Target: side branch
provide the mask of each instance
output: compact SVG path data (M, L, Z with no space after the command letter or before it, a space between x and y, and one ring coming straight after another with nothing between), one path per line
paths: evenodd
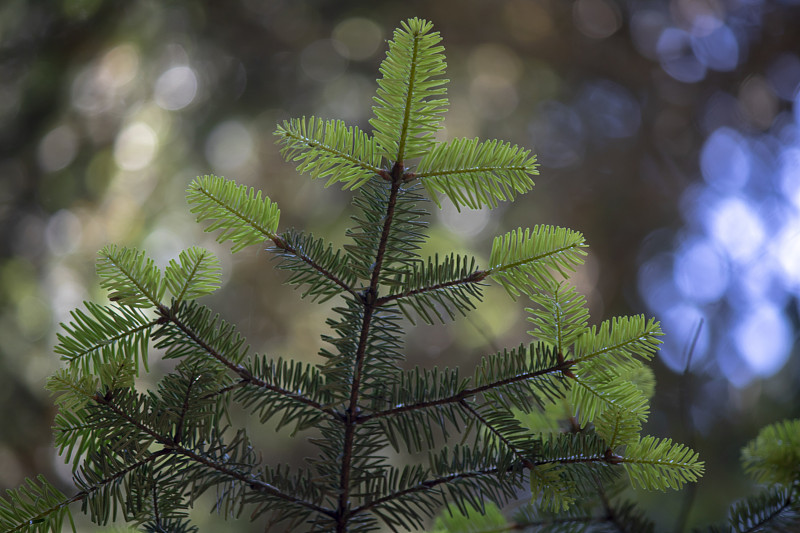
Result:
M441 485L446 485L461 480L490 476L495 477L500 474L514 470L517 465L511 465L507 469L491 468L473 471L457 472L436 478L424 481L418 484L400 491L394 492L373 500L368 503L352 509L349 514L353 516L363 513L388 502L416 493L429 491ZM619 457L607 450L603 455L596 455L581 457L571 457L534 461L524 461L517 463L528 469L532 468L536 465L540 465L552 463L567 464L581 463L604 462L614 465L621 462Z
M329 128L335 131L338 124L345 124L341 121L330 121L323 127L323 120L317 120L318 128L314 128L315 120L312 116L310 129L319 134L319 138L315 138L311 136L302 134L302 132L291 127L287 127L287 125L294 126L299 125L295 121L285 122L283 127L279 126L277 133L283 137L291 140L310 149L315 149L325 153L329 157L333 157L343 160L352 165L360 168L372 174L380 174L382 169L370 163L363 158L354 156L350 151L343 150L341 146L336 146L323 140L329 135L325 130Z
M410 66L407 85L407 91L403 113L403 118L396 162L396 166L402 167L405 158L406 146L410 126L412 109L412 104L414 100L414 92L417 75L417 66L420 43L420 35L414 35L413 40L412 54L409 62Z
M480 283L489 275L489 271L479 270L465 277L459 279L407 291L400 293L388 295L377 299L375 304L377 308L392 301L430 292L434 292L446 288L474 283Z
M286 493L274 486L250 475L227 467L210 460L188 449L180 447L174 447L172 451L183 456L245 484L253 490L267 494L275 498L294 504L298 505L328 516L334 516L335 512L330 509L296 497Z
M116 480L139 467L142 466L168 454L168 450L160 450L150 455L146 458L137 462L102 480L91 488L77 492L71 496L53 504L46 508L38 509L37 514L27 516L24 521L17 521L16 526L11 529L4 530L6 533L25 532L30 531L33 524L39 524L48 520L50 516L73 503L79 502L84 500L101 487Z
M158 324L158 318L132 328L124 330L114 335L105 337L103 340L99 340L92 344L87 346L78 352L67 355L62 353L62 360L66 359L71 363L83 357L97 352L106 346L113 345L130 337L134 337L140 333L146 332Z
M463 408L471 414L493 434L517 457L526 468L531 468L532 464L529 459L525 458L518 448L511 442L464 399L460 403Z
M614 465L622 463L624 458L615 454L608 448L603 454L597 454L586 456L574 456L543 459L530 462L530 465L561 464L593 463L602 462Z
M570 251L579 250L585 246L581 243L575 243L548 250L543 253L537 254L508 263L495 266L485 271L486 276L519 268L532 263L536 263L548 258L558 257Z
M186 416L190 408L191 394L191 390L197 382L193 379L187 388L184 397L183 402L174 433L173 438L174 442L178 443L182 442L183 438L184 425L186 420Z
M213 176L207 176L202 179L195 180L190 188L189 202L196 204L192 209L192 213L198 213L198 220L217 219L206 231L223 228L223 232L218 238L219 243L229 239L235 241L234 252L260 240L273 239L276 235L280 212L276 205L267 198L261 200L261 193L255 194L252 188L248 191L247 187L226 179Z
M413 178L423 179L427 178L444 176L447 177L454 175L465 174L485 174L499 172L524 172L531 173L531 165L487 165L485 166L473 166L465 168L450 168L439 170L413 173ZM538 172L533 172L537 174Z
M245 383L240 385L250 384L276 393L301 403L314 409L332 416L335 414L333 410L301 394L287 390L265 381L255 376L244 367L229 360L201 338L190 328L185 324L166 306L159 305L159 311L164 319L172 323L190 339L212 357L238 375Z
M373 500L368 503L353 509L350 514L355 515L362 513L387 502L412 494L420 492L425 492L435 488L440 485L452 483L464 479L468 479L485 476L497 476L500 470L496 468L483 469L485 470L462 472L458 472L437 478L427 480L406 489L388 494L385 496Z
M215 391L209 392L202 396L202 399L209 399L215 397L220 396L227 393L239 388L242 388L249 384L249 382L243 378L242 378L230 385L229 385Z
M282 500L302 506L327 515L332 515L333 511L286 493L274 486L248 474L218 463L183 446L176 439L165 436L140 422L111 401L98 394L93 397L96 402L110 409L118 416L139 429L161 445L162 449L152 453L145 459L115 474L107 480L112 481L132 470L139 465L170 454L180 455L243 483L252 489Z
M532 372L525 373L472 388L465 389L454 395L433 400L398 406L385 410L359 416L356 421L360 424L375 419L433 407L461 402L482 392L515 383L559 372L566 375L570 368L574 365L574 361L564 361L554 366Z
M275 247L282 251L293 255L308 265L323 276L331 281L356 298L360 298L356 290L327 269L299 250L292 246L280 236L276 235L271 237L272 242L274 243Z

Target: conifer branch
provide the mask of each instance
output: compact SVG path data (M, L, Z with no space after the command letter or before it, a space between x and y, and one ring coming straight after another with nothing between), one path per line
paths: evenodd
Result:
M333 510L311 502L296 497L282 491L273 485L243 472L238 471L217 463L187 448L177 446L173 446L170 451L184 456L215 471L219 472L229 478L237 480L247 486L252 490L261 492L285 502L301 506L313 511L326 515L331 516L335 514Z
M150 453L143 458L130 464L98 482L94 483L92 487L81 492L73 496L72 501L76 501L84 499L90 496L95 492L99 490L104 486L116 482L128 474L148 464L155 462L159 459L170 455L171 449L163 448Z
M665 490L669 488L677 489L686 483L695 481L704 473L704 462L698 460L698 454L680 443L672 443L671 439L660 439L650 436L646 436L635 442L627 443L625 454L619 460L624 466L634 486L639 486L646 489Z
M404 299L427 293L435 292L462 285L475 284L479 283L488 276L487 271L478 270L464 277L457 279L443 282L398 293L391 294L378 298L375 303L376 307L380 307L395 300Z
M553 526L568 526L572 524L584 524L601 523L609 521L606 517L600 517L588 515L580 516L551 517L522 521L518 520L507 527L508 528L496 531L523 531L532 527ZM483 533L495 533L493 532L480 532Z
M536 465L538 466L550 464L568 464L591 463L596 463L601 462L614 465L619 464L621 457L608 453L583 456L569 456L539 459L530 462L531 465Z
M559 283L545 286L531 295L531 299L538 305L540 309L525 308L532 315L527 320L535 325L536 329L527 333L540 340L554 345L560 354L568 352L576 340L586 331L589 318L589 313L585 297L577 293L577 289L573 286L560 282Z
M178 306L182 300L191 300L213 292L221 285L221 268L218 258L209 251L198 247L192 247L179 253L179 263L172 259L165 270L164 282L174 297L174 306Z
M111 292L109 298L123 305L142 308L157 307L160 303L166 287L162 282L160 269L156 265L152 259L147 257L145 253L134 249L112 245L107 245L98 253L97 272L102 279L101 286Z
M412 110L412 103L414 100L415 84L417 76L417 57L419 53L420 35L414 35L409 65L408 82L408 86L405 104L403 107L403 112L402 125L400 129L400 138L398 144L398 149L395 160L397 165L402 167L405 159L406 143L409 133Z
M62 324L63 333L56 334L59 342L54 351L62 356L71 366L78 365L85 374L93 373L105 362L112 358L115 352L120 351L140 355L135 360L137 373L139 359L148 372L148 343L150 332L158 323L158 319L148 319L138 308L119 305L103 306L86 301L86 312L79 309L71 311L72 321L68 324Z
M516 456L524 466L529 467L530 463L528 459L524 458L521 451L500 431L489 421L484 417L465 400L462 400L458 403L494 435L499 440Z
M562 373L569 370L575 362L565 361L547 368L517 375L503 379L489 382L479 386L465 389L454 395L412 404L396 406L392 408L357 416L357 423L361 424L372 420L418 410L451 404L459 404L463 401L479 394L497 389L507 385L524 382L533 379L549 375Z
M577 376L571 390L571 398L581 410L580 415L584 423L593 421L609 410L618 410L643 422L647 417L649 410L649 405L647 399L635 385L630 382L615 379L615 375L609 372L599 376Z
M800 484L800 418L792 420L786 420L774 423L762 428L756 438L751 441L741 452L741 459L745 472L753 479L761 483L778 483L783 485Z
M368 503L352 509L351 515L360 514L385 503L416 493L423 492L429 492L437 487L441 485L448 485L460 480L467 480L479 477L494 476L500 472L497 468L489 468L480 470L457 472L426 480L406 489L388 494L382 497L376 498Z
M428 152L421 159L414 176L419 179L430 193L434 201L438 203L437 193L445 193L458 210L463 205L476 209L486 206L492 208L496 207L499 201L513 201L517 196L530 190L535 185L530 176L538 174L536 157L530 155L530 151L496 140L481 142L477 139L457 139L437 144Z
M729 513L728 525L712 531L730 531L738 533L753 533L761 531L771 531L784 532L795 531L800 525L800 498L799 487L788 488L778 485L767 488L756 494L734 504Z
M217 390L207 393L202 396L203 399L209 399L222 396L228 393L244 387L250 384L251 382L244 378L240 378L235 382L229 385L223 387Z
M119 478L142 465L167 455L174 454L182 456L237 481L241 482L252 489L262 492L284 501L302 506L324 514L332 514L331 510L285 493L274 486L270 484L238 470L219 463L184 446L174 438L165 436L140 421L105 397L98 394L94 398L97 404L103 406L128 423L137 428L156 442L163 446L163 448L149 454L147 458L117 473L106 481L109 482Z
M347 533L347 514L343 511L349 508L350 480L352 456L359 409L359 398L362 375L373 314L377 308L375 304L382 267L393 219L396 202L402 176L402 166L395 162L392 172L392 180L390 194L387 204L383 227L373 268L369 286L362 297L364 311L360 334L354 362L355 369L346 412L345 429L341 467L339 506L340 513L337 519L337 533Z
M375 100L377 105L373 106L374 117L369 122L375 129L375 137L385 156L402 167L405 160L423 155L431 146L434 132L441 128L440 123L442 112L449 102L442 96L446 91L445 84L447 80L437 77L444 73L445 65L443 47L436 45L442 40L437 32L430 33L433 24L424 20L412 19L402 24L402 29L396 30L387 55L380 68L383 77L378 80L378 89Z
M189 383L184 394L183 403L181 407L181 410L175 425L175 430L172 439L177 444L181 443L183 439L183 432L187 414L191 406L190 404L192 387L197 383L193 380L189 382Z
M533 296L543 287L547 288L557 282L554 272L559 274L562 278L566 278L569 271L574 271L577 265L582 264L586 245L583 235L579 232L549 225L541 225L531 228L521 228L496 237L493 242L490 257L490 268L486 270L486 274L494 277L507 291L512 298L522 294Z
M217 237L217 242L233 241L232 253L238 251L250 245L263 243L266 239L273 239L276 235L280 214L278 206L267 197L262 198L262 193L224 178L215 176L205 176L195 180L188 189L187 199L192 206L191 212L197 214L197 221L212 220L211 224L206 229L207 233L221 228L222 232Z
M434 137L446 107L443 46L427 20L409 19L397 30L381 65L371 135L337 120L293 119L276 128L283 155L303 172L356 191L353 201L355 226L344 233L351 240L340 249L309 233L290 230L278 233L280 209L261 192L217 176L198 177L186 191L192 212L235 251L270 242L288 282L317 303L337 297L318 363L255 355L235 327L195 301L222 285L218 259L202 248L188 248L162 272L142 251L108 246L102 252L97 271L115 306L87 305L60 334L57 352L72 363L49 380L48 389L59 393L56 446L72 464L79 493L68 499L43 480L0 500L0 525L40 531L59 529L69 503L81 500L95 522L106 523L116 508L148 530L190 531L185 511L209 488L218 487L217 510L238 515L244 505L254 504L253 520L268 512L289 528L344 533L418 528L448 500L462 514L516 498L528 479L535 505L558 526L587 522L599 494L606 512L620 528L645 524L630 508L612 503L602 489L627 471L632 484L648 488L677 488L702 476L704 465L689 448L639 434L648 410L653 376L643 365L658 351L660 325L643 317L622 317L589 329L586 300L561 279L583 262L585 242L580 232L545 225L511 231L494 239L488 269L477 269L475 257L453 253L419 257L429 235L421 188L436 202L443 193L457 206L495 206L531 189L538 164L529 151L502 141L463 139L437 143ZM499 282L512 297L530 297L534 341L486 355L467 378L456 368L403 370L405 317L430 322L474 310L489 276ZM277 429L292 424L295 433L315 426L320 433L309 440L319 451L303 468L263 465L243 428L232 436L220 427L231 402L266 422L278 414ZM761 479L796 482L797 422L769 429L746 451L746 466ZM167 359L179 359L178 366L145 395L134 391L139 359L146 367L151 337ZM774 495L750 501L733 515L748 524L785 509ZM428 461L397 468L383 450L403 445L411 452L428 451ZM573 431L560 433L551 404L563 403ZM776 436L792 444L790 452L772 442ZM475 436L473 445L452 443L458 437ZM506 523L500 512L485 524ZM404 167L411 158L420 158L415 170ZM156 319L139 308L154 308Z
M372 271L369 288L370 294L366 296L366 301L367 307L375 307L374 300L378 297L377 292L387 245L392 227L395 209L403 171L401 162L396 162L393 167L391 175L392 179L390 194L387 203L382 232L380 237L379 244Z
M596 358L601 361L610 359L620 361L630 358L634 355L646 360L650 360L656 352L661 341L657 338L662 335L660 325L654 319L646 320L643 315L628 317L618 317L612 320L603 322L599 328L594 327L584 333L575 343L575 350L574 363L579 364L590 362Z
M386 172L380 167L381 157L374 139L356 127L347 127L343 121L337 120L324 121L315 117L287 120L274 133L284 145L281 151L287 161L298 162L298 171L307 172L315 179L328 177L326 187L338 182L344 182L344 189L354 189L359 187L375 175L381 175Z
M154 452L145 458L135 462L105 478L96 483L91 487L77 492L70 497L53 503L49 498L37 498L36 505L43 502L51 504L44 508L36 508L36 514L6 531L10 533L20 531L30 531L31 525L46 523L53 514L57 515L65 511L69 505L85 500L104 486L115 482L128 474L169 454L168 450L163 449ZM59 516L54 525L58 525L61 520ZM0 524L9 525L3 521L0 516ZM0 509L4 502L0 501ZM61 531L60 526L55 530Z
M253 375L245 367L230 360L216 350L201 338L170 309L162 305L158 310L163 318L173 324L188 338L210 356L241 377L246 383L274 392L298 402L318 411L331 415L333 414L333 410L301 394L283 389L265 381Z
M283 236L277 235L271 239L275 247L273 251L283 254L290 254L298 259L308 266L320 275L356 298L360 298L358 294L351 284L338 276L330 269L316 261L301 249L294 245L287 239Z
M73 522L68 507L71 503L80 501L80 497L75 496L68 498L39 474L35 480L26 477L24 484L19 489L8 489L4 498L0 498L0 527L3 527L5 532L11 533L36 531L37 532L61 531L64 517L67 516Z

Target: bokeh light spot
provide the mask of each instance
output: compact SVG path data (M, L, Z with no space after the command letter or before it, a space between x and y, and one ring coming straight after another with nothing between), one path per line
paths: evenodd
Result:
M126 85L135 79L138 73L140 61L139 53L135 46L129 43L125 43L117 46L108 51L101 60L98 72L98 78L101 84L110 88L117 88Z
M622 24L622 17L619 8L612 2L605 0L578 0L573 5L573 17L575 24L579 31L590 38L599 39L607 38L619 30Z
M152 161L155 155L158 143L157 135L150 126L142 122L135 122L121 131L114 144L114 159L119 168L130 171L140 170L148 166Z
M735 328L733 334L738 351L742 357L757 375L765 376L772 375L784 365L789 355L790 337L790 328L784 315L770 303L765 302L756 307L746 314Z
M62 263L53 265L47 274L45 284L48 289L48 298L53 319L55 323L71 320L70 311L81 306L81 302L86 300L88 296L84 280L71 268Z
M704 78L706 73L706 66L697 59L692 49L691 37L686 31L676 28L666 28L661 34L656 45L656 49L662 68L672 77L679 81L690 83L698 82Z
M160 75L155 84L154 93L154 99L157 105L164 109L172 111L181 109L189 105L194 99L197 93L198 84L197 78L193 70L187 66L176 66L167 70Z
M251 133L239 120L231 120L222 123L215 127L209 135L206 142L205 149L206 157L213 167L221 171L226 172L238 169L246 164L253 155L254 143Z
M470 54L468 60L468 68L472 76L486 76L494 78L502 78L511 82L516 82L520 77L522 70L522 64L519 57L514 51L507 47L496 44L485 44L476 47Z
M762 76L754 75L747 78L740 88L739 93L739 108L743 116L747 117L753 125L760 129L765 130L771 125L778 111L778 99L770 84Z
M680 302L680 294L675 286L672 268L672 254L662 253L641 264L638 273L638 286L640 295L649 308L659 310L666 309Z
M488 207L484 207L476 210L468 209L459 212L451 202L443 202L441 210L437 210L438 217L447 228L452 232L461 237L466 237L475 236L485 229L490 220L490 211Z
M88 67L77 74L72 81L71 94L71 101L73 106L80 111L87 114L92 114L104 111L110 106L109 92L104 92L97 80L95 68Z
M796 293L800 292L800 216L796 215L791 222L786 223L773 242L778 264L781 270L784 282L788 289Z
M42 338L47 334L51 326L51 312L50 303L39 297L33 295L29 295L19 300L16 310L16 323L19 333L29 341L34 341Z
M685 298L699 304L707 303L721 298L728 287L729 273L726 258L719 253L711 243L701 240L694 240L684 243L677 252L674 270L675 283Z
M720 71L730 71L735 69L739 61L739 45L736 37L730 27L724 24L719 24L710 32L691 36L691 47L698 60L704 65L713 70Z
M108 111L121 102L120 96L125 94L135 84L132 84L139 72L140 56L136 47L128 42L112 48L101 57L88 65L76 75L72 83L71 92L71 102L75 108L86 114L96 114Z
M800 123L800 89L795 95L793 105L795 123Z
M760 250L766 235L763 223L751 204L740 198L734 197L728 197L720 201L716 206L712 207L707 215L710 233L726 251L731 259L744 262L750 260Z
M800 148L791 147L783 150L779 158L779 179L780 187L784 195L794 204L795 208L800 209Z
M69 125L60 125L49 132L44 136L39 145L37 151L37 159L40 167L46 172L53 172L67 167L74 159L77 153L78 141L75 131Z
M516 110L519 100L516 85L522 70L521 61L514 51L504 46L493 44L487 44L476 47L470 54L467 64L472 77L469 94L471 106L479 116L485 119L498 120L508 117Z
M680 303L669 308L662 314L662 325L665 336L665 342L659 354L662 361L675 372L681 372L686 368L688 354L686 350L697 331L698 327L707 322L705 314L697 307L686 303ZM692 363L697 363L703 360L709 348L710 337L704 325L700 331L697 343L692 354Z
M481 118L489 120L499 120L507 118L516 110L519 100L516 88L504 78L481 75L471 81L469 94L471 107Z
M355 61L367 59L375 54L382 43L382 30L374 21L361 17L353 17L340 22L333 30L332 35L336 49L346 58Z
M742 136L738 132L726 127L716 129L706 141L702 149L700 164L704 179L718 190L723 191L740 190L747 182L750 171L750 153Z
M726 302L737 309L749 309L755 301L770 300L777 305L783 305L787 295L785 291L787 279L781 278L780 265L774 255L767 253L766 248L772 247L773 241L769 240L759 252L756 259L745 264L736 266L734 284L735 290L726 293Z
M364 76L349 73L325 85L322 95L323 101L319 112L320 116L335 116L348 123L356 123L364 120L369 109L364 107L363 102L371 98L374 93L374 83Z
M70 253L77 249L82 239L83 233L83 229L80 219L72 212L66 209L62 209L51 216L47 224L45 232L45 241L50 251L55 255L62 255Z

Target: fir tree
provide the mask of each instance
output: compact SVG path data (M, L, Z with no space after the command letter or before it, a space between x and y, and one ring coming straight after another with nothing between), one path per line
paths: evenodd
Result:
M67 365L49 380L48 388L57 394L56 447L73 468L76 493L66 497L43 478L29 481L0 500L0 527L4 531L60 531L74 502L99 525L119 516L144 531L193 531L187 512L202 493L215 489L218 510L228 516L246 515L277 530L346 532L421 529L448 504L436 527L448 531L499 531L527 528L550 531L587 531L612 525L624 531L645 531L651 526L632 503L613 495L625 475L637 489L677 489L703 475L703 465L695 452L669 439L642 435L654 379L646 364L657 352L661 331L657 321L640 316L618 317L590 327L586 301L567 280L569 272L582 263L587 246L580 232L551 226L515 229L494 239L488 266L480 267L474 258L451 253L422 258L419 251L428 237L425 200L452 202L458 208L494 207L532 189L537 160L527 149L495 140L460 139L435 141L447 105L444 50L430 22L412 18L396 30L380 70L371 134L339 121L312 117L285 121L275 132L285 158L313 178L353 191L354 221L341 250L304 231L280 229L280 210L270 198L222 177L203 176L191 183L187 195L193 214L234 251L267 244L290 283L313 301L334 300L335 308L317 365L255 354L235 327L196 300L221 286L220 262L210 251L192 246L161 270L143 251L110 245L100 251L97 270L111 303L86 303L63 328L56 349ZM487 356L467 375L457 368L402 369L406 321L448 322L475 309L488 282L500 283L513 299L529 300L530 340ZM318 452L300 466L266 464L248 440L247 429L226 426L229 406L237 404L264 422L274 417L295 438L310 438ZM764 446L756 446L745 463L763 479L785 484L736 512L741 521L776 506L797 510L797 472L779 477ZM153 348L178 364L151 392L137 392L133 379L146 371ZM495 507L530 490L531 503L511 525ZM427 461L400 467L392 465L387 450L428 453Z

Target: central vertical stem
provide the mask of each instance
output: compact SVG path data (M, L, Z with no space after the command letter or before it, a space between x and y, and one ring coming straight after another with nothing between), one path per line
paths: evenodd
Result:
M339 488L339 499L337 513L337 533L346 533L350 515L349 494L354 442L357 424L359 394L371 323L376 309L380 276L400 186L403 175L403 167L402 162L397 162L391 170L391 187L386 209L386 214L369 285L362 297L362 303L364 310L360 334L355 361L355 368L349 401L345 418L345 431Z

